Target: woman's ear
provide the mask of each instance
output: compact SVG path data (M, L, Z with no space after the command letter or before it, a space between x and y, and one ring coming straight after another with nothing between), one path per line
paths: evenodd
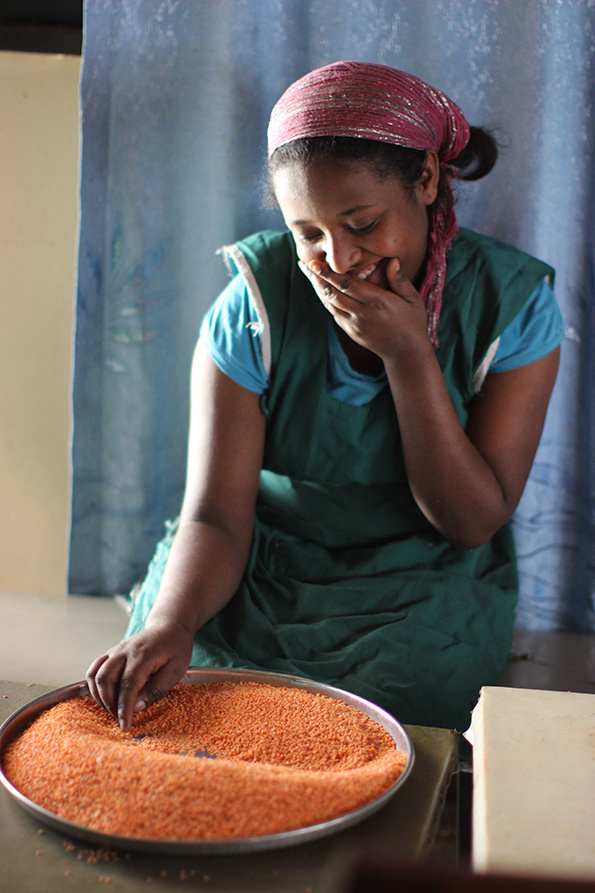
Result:
M426 157L422 174L416 186L417 193L420 200L423 204L430 205L436 200L438 193L438 186L440 175L440 166L437 154L433 151L427 150Z

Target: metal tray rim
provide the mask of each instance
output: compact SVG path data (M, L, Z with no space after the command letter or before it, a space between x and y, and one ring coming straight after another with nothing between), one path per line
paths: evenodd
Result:
M1 763L2 752L7 745L43 711L64 700L87 695L89 691L86 681L79 682L53 690L32 700L14 712L0 727L0 782L14 799L32 815L47 825L72 837L112 849L150 851L154 853L178 855L222 855L261 851L296 845L318 839L346 829L368 817L382 808L409 776L415 757L412 741L405 729L390 714L371 702L338 688L301 677L255 670L204 667L189 669L182 681L194 684L217 682L253 681L282 687L299 688L340 700L360 710L388 731L398 748L407 754L407 763L399 778L382 794L362 807L325 822L290 831L257 837L207 840L168 840L106 834L61 817L30 800L15 787L5 775Z

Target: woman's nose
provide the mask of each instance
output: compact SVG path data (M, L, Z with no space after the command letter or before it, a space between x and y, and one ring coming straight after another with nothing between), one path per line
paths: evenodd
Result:
M325 246L326 261L334 272L339 274L348 272L358 262L361 257L361 250L352 244L349 239L333 238L327 238Z

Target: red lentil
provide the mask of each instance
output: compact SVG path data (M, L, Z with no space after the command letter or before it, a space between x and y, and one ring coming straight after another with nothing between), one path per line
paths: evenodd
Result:
M6 749L3 761L5 774L26 797L53 813L102 833L167 840L208 840L252 837L289 831L336 818L373 800L393 784L405 767L406 755L396 750L392 736L363 713L341 701L308 692L253 683L219 683L196 686L180 682L167 697L137 716L132 730L125 732L90 696L64 701L44 712Z

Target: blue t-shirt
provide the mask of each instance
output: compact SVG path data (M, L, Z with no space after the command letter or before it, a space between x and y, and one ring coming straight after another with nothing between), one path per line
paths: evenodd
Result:
M262 326L242 277L238 274L226 287L205 316L200 333L205 335L210 355L221 370L237 383L254 393L264 393L268 387L268 378L262 359L260 334ZM534 291L518 315L502 334L496 352L489 369L490 373L507 371L530 363L544 356L560 344L563 337L562 317L554 293L545 279ZM354 405L363 405L373 399L387 381L385 372L374 378L353 370L341 346L329 313L328 323L329 363L328 367L327 390L335 398Z

